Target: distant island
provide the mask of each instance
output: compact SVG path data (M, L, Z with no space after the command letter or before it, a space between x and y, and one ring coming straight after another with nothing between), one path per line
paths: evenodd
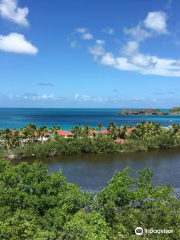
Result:
M169 111L170 114L180 114L180 107L175 107L171 109Z
M133 110L129 110L125 109L118 113L120 115L167 115L176 114L180 114L180 107L175 107L171 109L170 108L169 112L162 111L158 109L145 109Z

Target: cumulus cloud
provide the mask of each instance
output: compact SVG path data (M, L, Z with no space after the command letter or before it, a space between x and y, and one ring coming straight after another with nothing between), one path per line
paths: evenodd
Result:
M16 101L14 100L19 101L19 100L22 101L62 101L66 99L60 96L55 96L52 94L43 94L29 93L25 93L21 95L14 95L10 94L6 96L1 94L0 92L0 99L8 101L8 100L11 101Z
M94 46L89 47L89 51L92 55L97 56L102 56L106 53L105 52L103 45L105 44L105 41L101 40L96 40L96 42Z
M0 35L0 50L7 52L15 53L24 54L34 55L38 53L38 49L34 46L28 41L25 39L24 35L16 33L10 33L9 35L5 36Z
M140 27L139 25L135 27L130 29L125 28L124 31L124 32L132 37L137 41L139 41L137 42L143 41L148 38L152 36L153 34L150 32L149 32L141 27L141 25Z
M91 34L87 28L77 28L76 30L75 28L75 33L79 33L80 34L82 39L87 40L92 40L94 38L92 34Z
M180 77L180 68L179 61L174 59L162 58L160 58L156 56L147 55L140 53L138 49L136 44L133 45L129 44L130 48L126 50L126 55L124 51L124 56L116 57L113 53L109 52L106 52L102 55L94 55L96 56L96 60L99 64L114 68L119 70L128 71L133 71L138 72L144 75L152 75L163 76ZM93 54L93 52L90 53Z
M159 35L168 33L167 26L167 22L166 24L167 18L168 18L166 13L159 11L161 12L149 12L146 18L146 19L141 22L136 26L132 28L128 29L129 28L124 28L124 32L137 42L141 42L149 38Z
M34 100L32 101L41 100L57 100L60 99L56 97L52 94L47 95L47 94L40 95L31 93L26 93L21 97L25 100Z
M107 53L103 56L102 57L100 61L101 64L104 65L114 67L118 65L118 61L117 60L112 53L109 52Z
M139 45L139 43L135 41L131 41L127 42L127 44L123 47L122 51L124 55L130 56L134 55L138 53Z
M0 3L0 13L1 17L17 24L21 26L27 27L29 24L28 20L26 18L29 12L29 11L27 7L23 8L18 7L18 0L1 0Z
M168 33L166 21L167 21L167 14L163 12L149 12L146 19L144 21L145 27L158 33L159 34L164 34Z
M85 40L89 40L93 39L93 35L91 33L87 32L88 33L83 33L81 37L83 37L81 38Z
M75 100L85 102L103 102L106 100L101 97L94 97L86 95L79 96L81 95L77 94L74 96L74 98Z
M79 33L86 33L87 31L87 29L85 28L77 28L75 31Z
M156 63L151 56L141 54L139 51L139 43L135 41L129 41L123 48L122 52L127 58L127 62L128 62L136 66L143 67L151 67L155 65Z
M93 46L88 46L89 53L92 54L95 60L98 64L103 65L117 69L123 71L134 71L144 75L152 75L172 77L180 77L180 59L163 58L153 55L140 52L140 47L142 42L149 38L156 37L163 34L168 34L168 30L167 21L168 17L166 13L160 11L158 12L149 12L144 20L139 22L135 27L129 29L124 27L124 33L130 37L127 42L121 49L121 53L118 57L112 52L108 51L108 53L105 48L105 42L102 40L97 40ZM80 28L75 31L83 34L89 31L85 28Z
M110 35L114 34L114 29L109 27L106 28L101 31L105 33L106 33Z
M64 98L57 96L59 97L57 97L52 94L41 94L43 95L32 93L25 93L22 95L11 95L11 94L5 98L8 100L22 100L37 101L54 101L61 100Z

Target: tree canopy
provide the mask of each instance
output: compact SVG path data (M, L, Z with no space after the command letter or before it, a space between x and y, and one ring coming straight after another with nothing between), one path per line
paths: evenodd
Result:
M116 171L113 177L102 191L95 195L88 193L82 192L79 186L75 184L67 182L61 171L53 173L48 173L48 169L46 165L37 162L30 165L26 163L21 163L16 166L12 166L9 161L1 159L0 162L0 239L3 240L104 240L139 239L135 234L135 228L140 227L148 229L164 229L173 230L172 234L159 234L157 238L157 234L146 235L142 235L143 239L176 239L180 239L180 202L172 194L172 190L171 186L154 186L152 179L153 175L147 168L135 173L128 168L121 172Z

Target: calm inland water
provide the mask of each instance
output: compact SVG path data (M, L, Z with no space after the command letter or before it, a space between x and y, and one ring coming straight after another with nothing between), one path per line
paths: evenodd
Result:
M97 192L103 189L111 178L115 170L122 171L125 167L130 167L134 173L135 172L144 168L145 167L149 167L150 171L154 172L153 180L156 185L165 185L170 184L175 190L179 195L180 191L180 149L174 149L170 150L154 150L146 152L131 153L111 154L96 154L98 155L90 154L57 157L41 159L36 159L43 162L48 165L49 172L54 172L62 169L65 176L68 182L76 183L80 186L82 190L94 192ZM24 160L31 164L35 159L34 159ZM15 160L11 163L17 165L19 162L18 160Z

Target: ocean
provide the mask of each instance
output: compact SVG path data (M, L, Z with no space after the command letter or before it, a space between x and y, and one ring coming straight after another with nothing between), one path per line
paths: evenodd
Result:
M150 121L154 122L159 123L163 126L168 126L172 124L180 124L180 115L171 115L157 116L135 115L117 115L123 109L107 109L103 108L99 109L87 109L65 108L57 109L53 108L49 109L43 108L0 108L0 129L10 128L11 129L15 128L19 129L31 123L35 123L38 127L46 125L48 127L55 125L59 125L65 130L70 130L72 126L76 125L80 126L84 124L95 128L98 124L102 124L106 128L110 122L115 122L119 126L124 124L134 126L139 122L144 121ZM162 109L160 110L168 111L168 109Z

